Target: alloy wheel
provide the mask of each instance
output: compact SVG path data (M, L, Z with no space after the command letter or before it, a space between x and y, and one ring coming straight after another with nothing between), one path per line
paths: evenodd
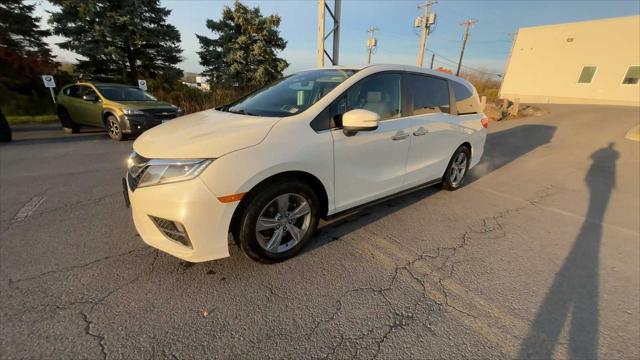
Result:
M120 128L118 122L112 118L109 118L108 123L108 132L111 138L117 139L120 135Z
M455 157L451 167L450 175L449 179L452 186L457 187L462 181L464 177L467 170L467 155L463 152L459 152L457 156Z
M287 193L278 196L270 201L261 211L256 224L256 237L260 245L263 249L272 253L280 253L288 251L300 242L308 232L311 221L311 208L307 200L299 194L291 193Z

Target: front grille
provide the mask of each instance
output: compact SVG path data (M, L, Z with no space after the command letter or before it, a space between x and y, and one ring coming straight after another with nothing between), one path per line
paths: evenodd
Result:
M142 110L142 111L151 116L155 120L168 120L177 117L177 113L176 109L170 108L160 108L158 109L146 109Z
M149 159L145 158L134 152L129 156L129 168L127 173L129 188L134 192L137 187L140 180L147 170L147 166Z
M192 247L188 236L186 230L181 224L165 219L153 216L149 216L154 223L161 232L167 237L187 247Z

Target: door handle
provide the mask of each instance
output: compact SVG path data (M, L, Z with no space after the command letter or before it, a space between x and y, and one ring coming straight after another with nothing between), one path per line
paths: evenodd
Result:
M414 131L413 134L415 136L421 136L427 134L429 131L423 127L421 127Z
M403 140L409 137L410 134L405 132L401 130L400 129L392 138L392 140L396 141Z

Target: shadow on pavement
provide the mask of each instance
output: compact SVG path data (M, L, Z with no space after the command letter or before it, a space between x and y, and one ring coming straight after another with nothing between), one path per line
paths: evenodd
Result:
M488 174L504 166L535 149L550 142L556 132L556 127L547 125L540 125L526 124L488 134L487 137L483 159L470 173L466 183L471 183Z
M541 125L530 125L526 124L488 134L483 159L469 175L468 184L485 175L550 142L556 130L555 126ZM303 252L311 251L340 238L356 230L426 198L441 190L438 185L401 196L347 215L331 222L325 223L320 230L320 235L315 238Z
M615 176L616 164L619 154L611 144L594 152L590 157L593 161L585 179L590 191L590 199L586 218L569 254L554 280L520 349L518 358L551 358L567 319L570 318L569 331L569 358L597 359L599 323L599 252L602 233L602 222L612 190L615 186Z
M18 145L31 145L44 144L67 143L101 140L110 140L104 129L96 128L82 128L79 133L73 134L67 134L59 124L26 124L22 125L11 126L14 137L13 141L5 144L5 146Z

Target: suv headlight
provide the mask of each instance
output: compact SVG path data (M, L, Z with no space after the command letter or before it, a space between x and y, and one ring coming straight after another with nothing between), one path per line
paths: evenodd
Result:
M124 108L122 110L125 115L144 115L145 113L143 111L135 109L130 109Z
M142 187L190 180L196 178L207 166L213 162L213 159L166 160L157 159L149 161L142 171L138 171L137 177L139 177L137 187Z

